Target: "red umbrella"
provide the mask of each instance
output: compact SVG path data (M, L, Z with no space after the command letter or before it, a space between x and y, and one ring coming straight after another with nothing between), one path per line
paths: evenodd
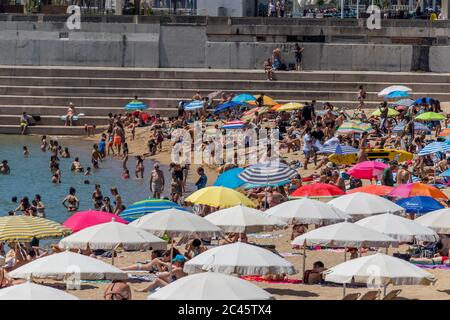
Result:
M345 193L343 190L336 186L331 184L314 183L312 184L306 185L299 188L292 193L291 192L291 197L331 197L335 196L344 195Z
M103 223L110 222L114 219L117 222L121 223L128 224L128 222L122 218L114 214L106 212L96 211L91 210L85 211L78 212L73 215L63 223L64 226L72 230L74 233L89 227Z
M358 192L363 192L375 195L382 196L387 196L393 189L393 187L381 185L367 185L358 188L352 189L347 191L348 194L350 194Z

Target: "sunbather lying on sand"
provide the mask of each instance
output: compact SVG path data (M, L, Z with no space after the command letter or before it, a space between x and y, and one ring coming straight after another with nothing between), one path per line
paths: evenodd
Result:
M171 253L169 249L163 253L161 257L157 257L156 253L152 251L152 261L145 263L141 263L139 262L126 267L120 269L124 271L141 270L148 271L152 273L157 272L167 271L170 266L170 259ZM174 248L173 251L173 256L177 256L180 255L179 251Z
M441 265L449 265L450 263L449 257L447 256L443 256L438 253L432 258L411 258L410 261L412 263L418 264Z

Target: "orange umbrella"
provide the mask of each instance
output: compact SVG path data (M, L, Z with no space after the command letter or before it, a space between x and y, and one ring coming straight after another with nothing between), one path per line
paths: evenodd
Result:
M284 105L281 104L277 104L271 107L272 112L273 111L275 111L282 106Z
M444 199L448 200L448 197L440 190L433 186L417 182L415 183L403 184L398 186L393 189L389 196L396 197L403 197L403 198L415 196L428 196L437 199Z
M439 135L439 136L443 137L441 136L449 136L450 134L450 128L446 128L442 130Z
M363 192L375 195L382 196L386 196L393 191L393 187L381 185L367 185L358 188L352 189L347 191L348 194L350 194L358 192Z

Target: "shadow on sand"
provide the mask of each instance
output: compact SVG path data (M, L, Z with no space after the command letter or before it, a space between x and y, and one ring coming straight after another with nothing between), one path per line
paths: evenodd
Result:
M282 295L280 296L287 295L299 297L318 297L319 295L315 293L307 291L301 290L286 289L280 288L265 288L264 290L272 294L277 295Z

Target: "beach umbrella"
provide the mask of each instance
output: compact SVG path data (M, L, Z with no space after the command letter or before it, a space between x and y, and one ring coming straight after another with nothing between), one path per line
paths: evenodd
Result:
M61 240L60 239L59 245L61 248L70 249L74 248L83 249L89 248L93 250L101 249L102 250L114 250L120 246L125 250L146 250L151 247L154 250L163 250L167 249L167 242L159 238L148 232L134 226L111 221L109 222L89 227L80 231Z
M214 114L216 114L231 108L235 108L241 105L241 103L230 101L231 102L226 102L222 104L218 105L214 111Z
M238 205L243 205L249 207L255 207L255 203L247 197L241 193L232 189L223 187L212 186L210 187L203 188L193 193L185 199L186 202L196 204L207 205L218 208L225 208L232 207Z
M271 185L282 182L295 177L298 176L297 171L291 168L287 165L282 163L276 162L267 162L250 166L243 171L239 174L239 178L243 180L244 182L263 186L271 184Z
M232 98L232 102L240 103L244 103L252 101L255 101L256 99L253 95L246 93L242 94L240 94Z
M383 97L386 99L391 99L404 98L409 97L409 93L405 91L393 91Z
M355 165L349 170L346 172L350 175L355 178L360 179L366 179L370 180L375 177L377 177L381 175L385 168L388 168L388 165L381 162L375 161L364 161Z
M357 283L361 283L368 284L374 287L384 287L384 295L386 295L386 288L388 284L397 285L428 285L432 284L437 280L434 276L413 264L404 260L381 253L370 255L350 260L333 267L323 272L326 281L344 284L344 291L346 284Z
M419 122L414 122L414 131L420 131L429 132L431 131L428 127L423 124ZM400 133L398 132L403 132L405 129L405 125L407 125L403 122L401 122L393 128L393 132Z
M418 182L413 183L402 184L394 188L392 192L388 196L395 197L401 197L406 198L404 197L421 196L427 196L432 197L436 199L441 199L448 200L448 197L441 191L435 187L430 185L425 184Z
M187 276L179 279L160 289L156 292L148 296L148 300L272 300L275 298L266 291L251 283L238 277L228 275L214 272L204 272Z
M403 92L411 92L412 90L411 88L401 85L394 85L387 87L380 91L378 94L379 97L383 97L387 95L392 92L398 91Z
M416 222L435 231L439 234L450 234L450 208L445 208L443 209L437 210L423 215L414 220Z
M201 100L195 100L189 103L184 106L184 109L189 111L192 110L202 109L203 107L204 102Z
M392 108L388 108L388 117L394 117L400 114L399 113L399 112ZM379 108L375 110L371 115L373 116L377 116L377 117L381 116L381 111Z
M300 187L290 194L290 198L301 197L312 197L316 198L325 197L334 197L346 194L343 190L336 186L331 184L317 183L306 185Z
M204 271L210 271L228 274L249 275L282 274L282 273L291 275L297 273L294 267L290 262L278 255L266 249L253 245L241 242L237 242L212 248L196 256L184 264L184 271L187 273L196 273Z
M358 221L356 224L376 231L386 235L401 242L413 242L414 240L432 242L436 242L440 239L436 232L429 228L423 226L412 220L396 215L390 213L382 214L381 215L371 216Z
M40 239L53 238L59 238L71 233L72 231L60 224L50 220L38 217L21 215L23 216L8 216L0 217L0 241L13 242L29 242L34 238Z
M359 121L353 120L349 121L344 121L341 126L337 129L337 133L342 134L353 134L358 133L369 132L373 129L372 128L370 124L363 123Z
M73 232L77 232L86 228L96 225L112 221L114 218L116 222L121 223L127 224L129 222L124 219L112 213L105 212L99 211L89 210L87 211L81 211L75 213L62 224Z
M444 142L432 142L424 147L418 154L420 156L427 155L439 152L444 153L450 152L450 145Z
M343 155L352 154L357 154L359 150L351 146L339 144L331 146L325 147L321 149L316 153L321 154L339 154Z
M446 118L443 115L435 112L425 112L415 117L416 120L429 121L438 121L443 120Z
M166 199L161 199L150 198L136 202L129 206L122 212L120 213L120 217L129 222L133 221L149 213L156 212L163 210L174 208L180 210L187 210L180 205L176 203Z
M381 185L368 185L364 186L353 189L347 191L347 194L351 194L359 192L362 192L374 195L381 196L387 196L393 189L393 187Z
M67 279L67 277L72 276L80 280L128 280L128 274L117 268L98 259L69 251L65 251L36 259L14 270L9 273L12 278L30 279L30 277L43 278L50 278L60 280Z
M323 202L307 198L302 198L302 199L287 201L277 205L265 211L264 213L272 217L278 218L278 219L290 224L330 224L344 221L346 219L350 219L352 218L343 212Z
M276 110L282 106L284 105L282 104L278 104L273 106L269 109L271 110L274 111L278 111Z
M442 130L441 131L439 134L440 137L446 137L450 135L450 128L446 128ZM448 144L450 142L447 142L450 140L444 141Z
M144 110L148 108L148 106L144 103L140 101L136 100L133 100L124 106L125 110L129 111L140 110Z
M244 121L238 120L235 120L231 121L227 121L222 127L222 129L231 129L229 130L236 129L241 129L245 128L246 123Z
M397 214L400 214L404 212L404 209L400 206L391 201L379 196L367 193L361 192L355 192L357 193L348 194L334 199L328 202L328 204L340 210L356 219L369 216L381 214L389 212Z
M300 103L290 102L291 103L284 104L280 106L280 107L275 110L278 112L287 111L291 111L300 109L304 108L304 105Z
M217 177L216 181L214 182L213 186L220 186L228 188L235 189L240 187L246 183L243 180L239 178L239 174L245 169L241 168L234 168L225 171Z
M265 187L272 187L274 188L283 186L287 184L291 183L291 180L287 180L272 184L257 184L245 183L243 186L244 189L251 189Z
M413 105L414 105L415 101L411 99L407 98L408 99L401 99L393 103L392 104L392 105L397 107L398 106L409 107Z
M265 95L264 96L263 101L263 105L266 106L273 106L278 104L277 102L270 97ZM251 104L256 105L256 101L260 96L260 95L256 96L255 95L255 100L249 101L248 100L248 104Z
M220 210L212 213L206 216L205 219L219 227L225 232L230 233L253 233L265 231L271 231L276 228L275 223L276 219L272 219L261 211L240 205L237 206Z
M407 213L422 214L441 209L445 208L442 204L433 198L428 196L414 196L412 197L398 199L395 203L404 208Z
M0 289L0 300L79 300L79 298L73 295L67 293L61 290L56 289L45 285L40 285L27 281L27 282Z
M446 178L450 177L450 169L445 170L443 173L442 173L438 176L444 177L448 177Z
M270 109L267 107L256 107L243 113L243 115L241 118L241 120L246 121L251 119L256 112L261 115L262 114L267 113Z
M416 105L417 104L420 104L424 102L428 104L430 104L430 103L432 99L433 98L427 97L421 97L423 98L419 98L415 100Z

